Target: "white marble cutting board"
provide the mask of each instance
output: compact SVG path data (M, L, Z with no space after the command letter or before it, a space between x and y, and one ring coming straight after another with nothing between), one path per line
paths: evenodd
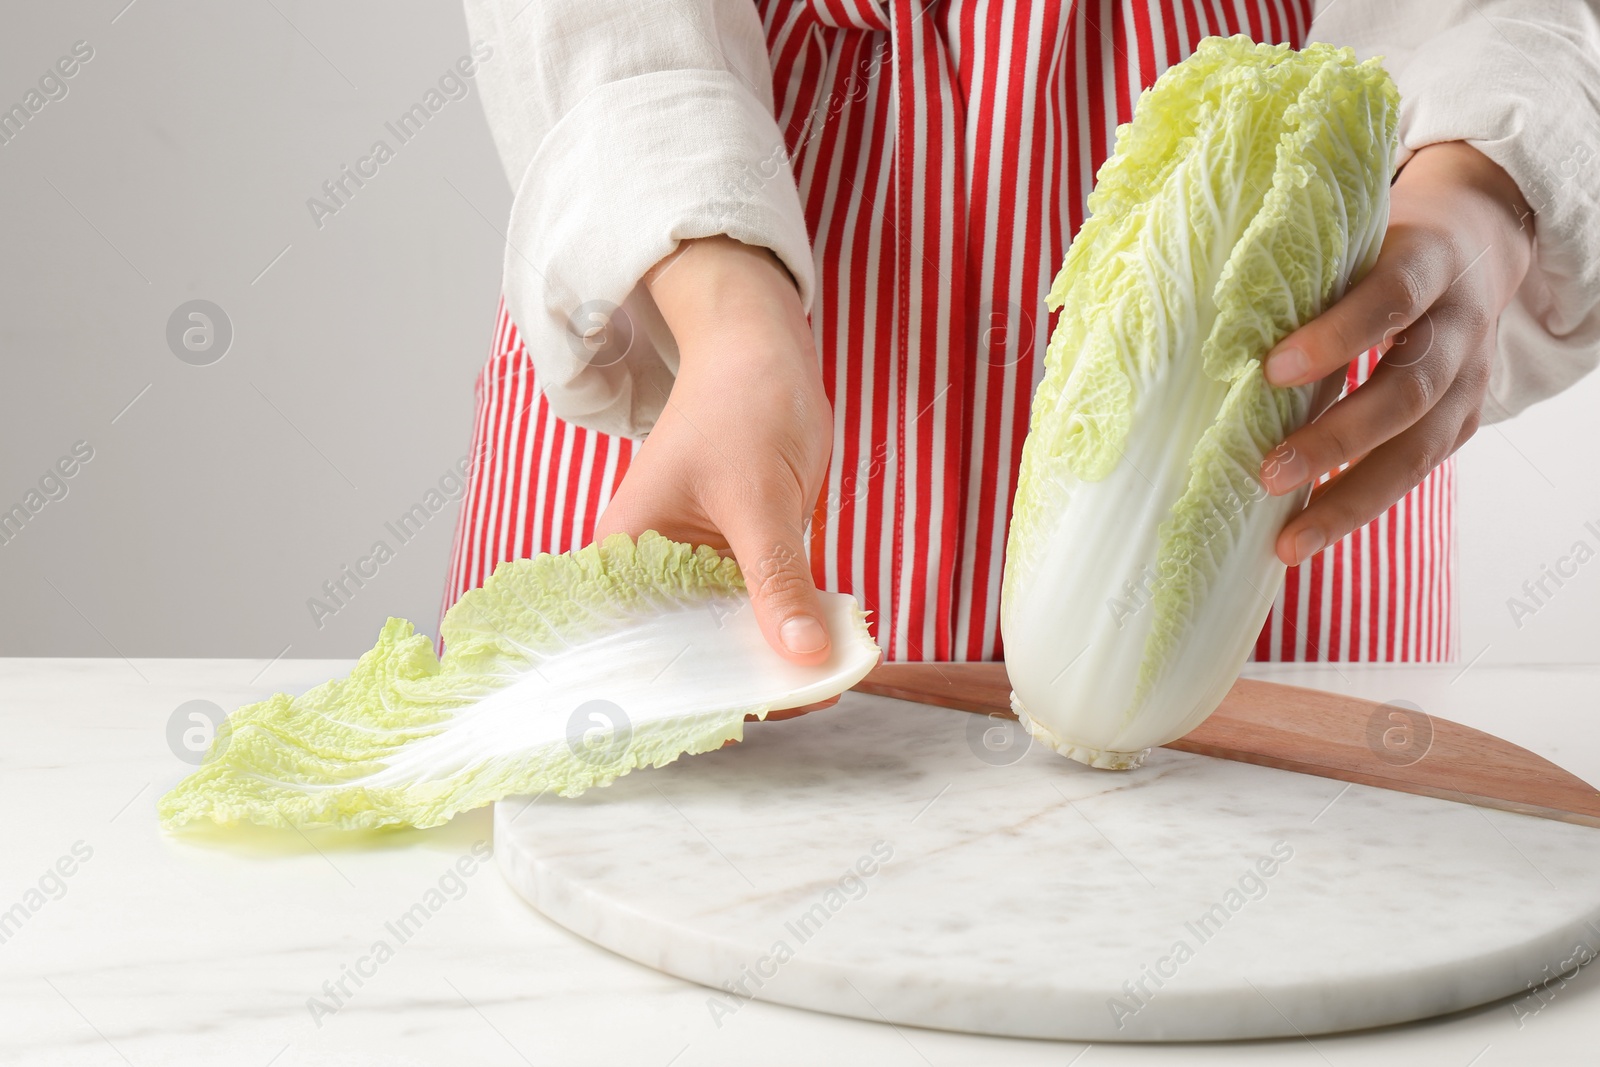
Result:
M722 1025L748 997L891 1023L1001 1035L1089 1040L1194 1040L1288 1036L1369 1027L1436 1015L1520 992L1600 954L1600 830L1159 749L1138 772L1097 772L1032 746L1013 722L851 693L835 708L787 722L751 724L743 744L624 778L579 798L511 798L496 807L495 856L512 885L546 916L618 954L704 985L708 1017Z

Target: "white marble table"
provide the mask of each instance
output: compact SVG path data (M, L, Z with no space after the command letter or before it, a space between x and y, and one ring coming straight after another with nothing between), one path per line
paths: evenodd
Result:
M1426 1022L1348 1035L1209 1045L1151 1046L1008 1040L877 1024L752 1002L718 1027L707 1012L707 990L619 958L576 937L533 912L480 857L491 834L487 810L436 831L397 833L375 845L325 836L251 834L209 845L166 837L153 821L153 799L188 769L168 743L169 720L188 701L206 700L228 709L276 689L299 690L347 668L344 663L207 661L0 660L0 798L8 815L0 827L0 1063L45 1064L662 1064L1040 1064L1233 1063L1467 1065L1594 1062L1600 989L1593 967L1537 992ZM1385 700L1400 699L1522 744L1593 782L1600 780L1600 669L1343 668L1253 670L1259 676Z
M1097 771L1034 743L1016 723L853 692L834 707L791 721L748 725L743 743L571 798L515 796L495 805L494 857L509 882L544 915L612 952L708 987L707 1013L726 1026L753 999L876 1021L997 1036L1086 1041L1189 1041L1320 1035L1421 1020L1513 996L1600 957L1600 830L1162 748L1132 771Z

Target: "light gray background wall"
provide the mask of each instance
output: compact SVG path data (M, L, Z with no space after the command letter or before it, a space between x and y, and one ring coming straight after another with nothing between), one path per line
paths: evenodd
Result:
M6 364L0 432L0 506L9 507L79 438L91 442L95 456L12 542L0 546L0 651L11 654L146 655L342 656L363 650L389 612L433 628L456 513L437 516L339 613L318 629L304 602L385 534L383 524L419 501L469 446L474 375L488 348L497 298L502 225L510 200L476 97L449 102L404 146L385 127L424 95L470 46L456 3L146 0L17 7L0 42L0 102L9 107L81 39L95 55L0 153L0 199L7 219L0 261L0 325ZM194 297L218 303L234 326L232 349L210 367L181 363L166 342L168 315ZM305 202L382 138L397 152L320 230Z
M312 3L307 0L110 0L98 3L18 6L0 39L0 106L10 107L82 39L94 55L0 152L0 196L6 223L0 250L0 327L5 367L0 413L0 511L19 501L81 439L95 455L0 553L0 655L351 656L363 651L387 614L405 615L432 631L454 524L454 507L434 518L347 606L318 628L305 602L386 533L384 525L422 499L469 447L472 381L490 340L508 193L475 97L449 102L404 146L384 126L421 99L471 44L454 3ZM1597 379L1507 425L1482 432L1461 457L1463 661L1600 661L1600 559L1588 562L1519 628L1506 601L1581 541L1600 552L1600 474L1596 468ZM168 349L168 316L193 298L220 305L235 331L228 354L210 366L189 366ZM305 202L382 137L396 156L318 229Z

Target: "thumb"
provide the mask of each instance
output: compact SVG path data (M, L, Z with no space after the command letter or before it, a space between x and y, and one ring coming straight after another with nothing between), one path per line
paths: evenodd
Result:
M761 630L769 644L789 661L808 665L823 662L831 646L799 528L791 522L769 515L756 515L747 524L733 530L724 529L735 558L739 562Z

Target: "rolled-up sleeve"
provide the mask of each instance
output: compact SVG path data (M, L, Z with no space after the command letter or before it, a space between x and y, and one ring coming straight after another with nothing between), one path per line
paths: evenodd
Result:
M1531 270L1499 324L1499 351L1484 412L1485 420L1503 419L1567 387L1600 364L1600 23L1593 8L1581 0L1322 0L1309 37L1351 47L1363 58L1381 54L1401 93L1401 163L1426 144L1465 140L1495 162L1515 180L1534 213L1535 255Z
M755 6L742 0L465 0L470 33L493 50L477 76L484 108L514 195L506 234L503 293L553 413L570 422L600 432L639 437L655 423L677 370L677 348L641 279L684 240L721 234L773 251L793 275L809 310L814 272L804 216L773 109L769 60Z

